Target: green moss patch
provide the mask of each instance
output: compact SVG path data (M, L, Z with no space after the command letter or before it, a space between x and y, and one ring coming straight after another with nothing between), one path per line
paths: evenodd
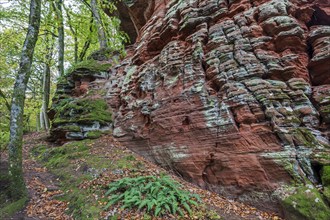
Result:
M61 130L64 130L74 132L80 132L81 130L81 128L79 126L75 125L64 125L66 126L61 126Z
M112 115L106 102L102 99L92 99L84 98L82 99L75 99L71 101L66 101L64 100L59 103L56 108L56 113L53 122L53 124L57 125L67 123L91 123L98 122L101 124L106 124L112 122Z
M321 195L316 188L311 185L306 186L301 186L296 188L293 194L290 195L280 202L283 207L287 219L300 220L308 219L309 220L326 220L330 219L330 209L323 200Z
M8 174L0 174L0 219L4 219L7 217L11 216L22 209L23 209L28 199L26 195L22 195L22 198L16 201L14 201L10 200L9 194L9 190L10 178Z
M137 167L137 162L134 156L125 154L119 149L113 149L111 155L107 156L103 154L105 150L101 150L97 154L93 151L97 146L105 144L99 140L83 140L71 142L59 147L54 147L50 148L42 145L35 147L32 151L32 155L46 166L48 170L57 175L61 183L61 191L68 192L58 198L59 200L68 201L69 203L67 212L76 219L102 219L101 214L104 209L104 203L107 200L102 198L106 191L103 186L97 184L89 186L85 186L86 184L91 182L107 170L113 170L116 172L123 173L122 168L124 163L126 168L130 168Z
M73 65L67 71L67 75L71 74L78 70L87 70L93 72L104 72L108 70L111 66L111 64L107 63L102 63L92 59L88 59L90 60L86 60Z
M322 169L321 174L322 184L326 186L330 186L330 166L324 166Z
M33 155L38 156L44 162L47 167L52 168L58 168L65 167L69 166L70 160L72 160L86 156L88 153L90 140L85 140L83 141L72 142L59 147L52 148L48 148L45 146L39 146L33 149L33 152L32 150Z
M307 147L314 148L318 146L320 146L320 144L318 140L316 138L312 133L311 131L306 128L296 128L294 132L294 138L296 142L300 145L303 145Z
M28 200L27 196L20 199L20 200L12 202L7 202L0 205L0 217L2 217L4 218L8 216L11 216L25 207L25 205Z
M87 131L86 138L92 139L96 139L100 137L103 133L102 131L89 131L88 133Z
M324 186L323 194L326 199L329 205L330 203L330 186L326 186L325 188Z

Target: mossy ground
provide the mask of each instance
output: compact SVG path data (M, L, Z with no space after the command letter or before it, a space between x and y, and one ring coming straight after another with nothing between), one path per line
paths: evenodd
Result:
M0 192L0 219L5 218L12 215L18 211L24 208L25 205L28 199L27 196L23 195L22 198L16 201L14 201L10 200L9 194L8 190L10 189L6 186L9 186L10 180L9 176L4 174L1 174L0 172L0 187L1 185Z
M119 210L114 214L109 217L109 210L103 210L109 199L105 195L108 184L115 179L121 178L129 176L131 177L143 175L149 175L152 171L154 176L159 174L154 169L150 169L147 164L131 152L115 145L107 145L114 141L107 139L109 137L105 137L95 140L86 140L68 143L62 146L50 148L44 145L40 145L33 148L31 155L36 159L45 165L48 170L55 174L61 182L60 188L65 194L57 198L68 203L68 207L67 214L71 215L76 219L101 219L108 215L108 219L126 219L125 215L130 212L136 212L132 215L141 216L137 219L155 219L154 217L140 211L131 211ZM209 210L205 205L193 210L193 215L202 217L198 219L221 219L217 212Z
M13 218L36 218L49 219L54 216L58 219L148 219L156 220L165 219L189 219L188 214L181 218L177 216L155 217L143 210L120 208L122 204L112 205L108 209L104 209L109 200L111 195L105 196L110 183L127 177L133 178L144 176L154 176L169 175L191 193L200 195L202 202L198 207L193 207L191 219L221 219L220 215L227 219L279 219L276 215L260 211L253 207L226 199L216 194L199 188L168 172L122 146L109 135L105 135L95 140L87 140L75 142L71 142L61 146L56 146L46 141L46 134L40 133L32 133L24 137L23 163L29 191L29 202L23 211L15 214Z
M0 219L4 218L4 219L9 216L10 216L24 208L28 200L28 199L25 195L24 197L16 201L4 201L6 202L1 201L3 198L0 198L1 204L0 207ZM2 195L0 195L0 197L2 197Z
M133 155L122 155L122 149L113 149L110 155L92 152L95 146L101 143L96 141L86 140L81 141L71 142L60 147L48 148L45 146L37 146L32 150L32 155L45 165L51 172L57 175L61 182L61 191L68 192L59 199L65 201L69 201L68 212L73 215L75 219L100 219L104 208L104 204L107 200L104 196L106 189L101 185L93 185L95 186L85 188L84 183L89 182L96 178L107 170L122 173L134 170L136 170L136 167L143 168Z

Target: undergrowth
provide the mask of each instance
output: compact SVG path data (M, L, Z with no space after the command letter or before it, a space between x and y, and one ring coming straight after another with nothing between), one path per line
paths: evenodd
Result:
M119 202L123 204L121 208L123 209L128 208L132 208L145 209L149 214L153 213L154 216L169 214L175 214L179 213L179 215L184 216L184 210L191 214L192 212L191 206L197 206L200 199L197 194L192 194L188 191L182 190L182 186L177 182L173 180L168 176L163 176L159 177L153 176L139 176L141 177L129 178L125 178L109 184L109 189L105 195L112 195L110 200L105 208L106 209Z
M122 151L115 149L112 150L112 160L104 156L104 154L100 155L91 154L91 150L96 141L88 140L79 141L71 142L59 147L49 147L42 145L34 147L31 154L39 161L46 166L48 170L57 175L57 176L61 183L60 187L64 194L57 199L69 202L68 207L67 214L72 215L76 219L82 220L85 219L101 219L100 213L102 213L105 201L102 197L106 191L103 186L94 185L83 189L80 185L99 177L104 170L113 170L126 168L131 169L136 166L132 164L137 162L134 157L125 155L118 157Z
M161 219L166 216L170 219L187 219L188 215L196 217L199 219L220 219L220 217L216 212L211 210L200 202L198 195L193 195L189 192L184 190L180 184L169 177L165 175L149 170L148 164L138 158L132 153L118 147L109 148L109 144L104 136L104 139L90 140L86 140L68 143L59 147L36 146L32 151L32 155L38 160L45 165L50 172L56 174L61 183L60 188L64 193L56 199L68 202L68 206L67 213L75 219L83 220L92 219L131 219L126 216L135 216L135 219ZM116 182L112 182L114 178L122 178ZM106 205L109 210L104 210ZM109 196L105 196L106 192ZM116 210L114 214L112 210Z

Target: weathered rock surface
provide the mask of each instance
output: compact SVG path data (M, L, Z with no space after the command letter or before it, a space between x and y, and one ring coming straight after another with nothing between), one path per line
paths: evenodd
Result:
M50 134L50 140L58 142L62 142L68 140L79 140L88 138L92 139L100 137L104 133L109 133L112 128L112 114L110 109L103 97L106 91L102 89L108 74L106 70L111 66L107 63L102 63L93 60L89 60L77 64L77 65L68 72L67 76L62 78L58 83L56 93L52 101L52 107L49 112L49 116L52 121L52 126Z
M109 92L104 96L113 110L114 136L128 147L161 165L174 170L185 178L199 185L228 196L249 202L264 208L277 210L276 202L271 193L293 180L302 183L323 184L319 173L322 167L330 164L329 130L330 118L330 15L329 0L259 0L255 1L239 0L148 0L126 2L126 9L120 10L121 14L129 9L130 21L137 31L129 35L137 42L129 49L127 58L109 72L111 77L103 87Z

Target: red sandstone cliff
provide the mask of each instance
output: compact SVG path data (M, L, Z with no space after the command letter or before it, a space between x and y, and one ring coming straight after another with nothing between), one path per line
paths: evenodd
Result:
M330 62L330 14L329 1L325 0L294 1L282 0L273 1L265 0L254 1L246 0L206 0L172 1L165 0L143 1L134 1L140 6L136 9L133 2L128 8L132 23L138 23L138 37L126 60L112 70L113 77L109 86L108 102L114 110L114 135L127 146L154 161L176 171L181 175L197 184L230 196L237 195L255 196L254 191L273 191L283 182L287 183L293 179L302 179L306 176L313 182L318 183L316 171L313 166L330 162L315 152L329 152ZM260 202L269 201L268 197L261 196ZM146 24L141 24L141 20L145 20Z
M172 0L137 0L120 2L118 7L123 26L134 43L129 49L127 58L111 70L111 77L103 87L108 91L105 97L113 112L114 136L128 147L162 166L175 170L178 174L200 186L208 188L225 195L249 202L262 207L277 209L276 200L272 200L272 193L292 181L327 185L322 180L322 168L330 165L329 131L330 114L330 9L328 0Z

